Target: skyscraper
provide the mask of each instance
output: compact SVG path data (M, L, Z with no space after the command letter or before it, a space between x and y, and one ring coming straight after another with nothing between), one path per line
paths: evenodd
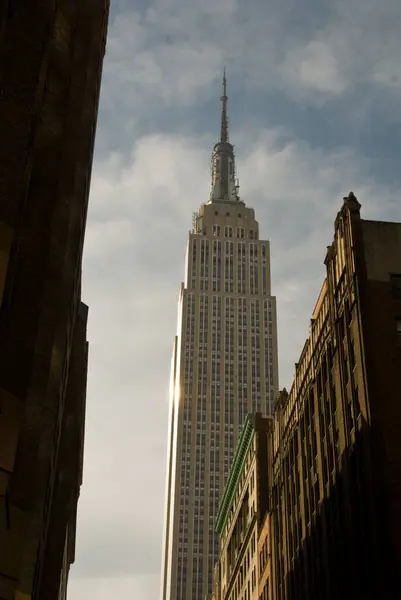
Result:
M179 304L178 327L173 356L170 404L165 525L161 585L162 600L200 600L212 589L213 569L218 556L219 544L214 528L219 501L238 440L241 426L248 412L260 411L265 415L271 414L278 383L276 307L275 297L271 297L269 241L259 239L259 226L254 213L239 197L239 187L236 179L234 149L229 140L227 110L226 78L224 74L221 101L221 119L220 138L214 147L212 157L212 186L209 200L194 215L188 242L185 279L181 286Z

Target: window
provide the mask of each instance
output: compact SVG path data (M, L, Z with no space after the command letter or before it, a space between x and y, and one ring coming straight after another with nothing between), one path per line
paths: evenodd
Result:
M220 226L218 225L213 225L213 236L220 236Z
M237 227L237 237L239 238L243 238L245 237L245 233L244 228L240 227Z
M397 342L400 347L401 345L401 318L397 318L396 323L397 341Z
M358 387L356 387L355 390L354 396L355 414L356 418L358 418L361 413L361 410L359 398L359 394Z
M352 341L350 345L350 357L351 369L353 370L356 364L355 357L355 350L354 341Z
M9 259L11 250L11 245L13 234L12 230L4 223L2 221L0 224L0 254L2 258L0 266L0 305L1 303L5 286L8 264Z
M226 226L225 229L225 236L228 237L232 237L233 231L232 232L232 227L228 226Z
M397 300L401 300L401 274L394 274L389 278L391 279L392 293L394 299Z

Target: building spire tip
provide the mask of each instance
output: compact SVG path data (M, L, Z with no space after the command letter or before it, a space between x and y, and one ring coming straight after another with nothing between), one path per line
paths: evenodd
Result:
M221 104L220 140L215 144L212 157L212 181L211 202L225 201L232 202L241 202L238 193L238 184L235 175L235 160L233 147L229 140L227 104L228 100L227 95L227 90L226 67L223 68Z
M228 129L227 106L227 87L226 72L226 68L224 65L223 72L222 92L221 101L221 123L220 142L228 142Z

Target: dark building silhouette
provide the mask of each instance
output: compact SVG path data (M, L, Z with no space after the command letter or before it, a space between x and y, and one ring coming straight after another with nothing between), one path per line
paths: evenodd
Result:
M109 0L4 0L0 5L0 600L51 600L65 597L69 567L74 558L76 510L82 476L87 360L88 348L86 337L87 308L81 301L81 265L103 58L105 50Z
M273 600L372 600L401 598L401 257L401 224L361 220L359 202L351 192L336 219L334 242L328 249L325 261L327 275L311 320L310 332L295 370L295 379L290 392L282 391L276 404L273 445L270 458L273 480L270 486L271 586Z

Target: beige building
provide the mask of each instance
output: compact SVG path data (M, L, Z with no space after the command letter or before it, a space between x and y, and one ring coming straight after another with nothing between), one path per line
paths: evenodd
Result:
M333 241L326 253L326 277L312 315L309 334L295 369L295 377L290 392L283 391L279 396L274 417L273 450L269 455L273 477L269 484L272 554L269 567L274 575L271 600L339 600L345 598L356 600L397 599L401 598L401 343L401 223L362 220L360 206L354 194L350 193L337 216Z
M278 388L276 312L276 300L271 296L269 241L259 239L259 226L252 208L247 207L238 194L233 147L228 140L227 117L227 99L224 80L222 100L220 141L214 147L212 159L212 186L210 198L194 216L188 242L185 278L180 294L178 328L173 357L169 429L166 507L162 573L162 600L199 600L211 592L214 566L219 555L219 541L214 529L219 499L223 491L243 423L248 413L257 411L270 415Z
M270 600L273 598L274 582L274 572L272 566L272 556L273 552L271 531L272 533L271 519L271 515L268 511L260 528L258 543L258 554L259 558L258 573L258 596L260 600ZM271 437L268 441L268 449L271 442ZM270 463L268 461L268 468L270 467Z
M247 416L221 501L216 522L216 529L221 539L221 551L215 574L215 583L214 590L215 600L259 600L259 573L265 562L258 543L268 509L268 483L269 479L268 462L268 453L269 433L272 429L272 418L262 418L260 412Z

